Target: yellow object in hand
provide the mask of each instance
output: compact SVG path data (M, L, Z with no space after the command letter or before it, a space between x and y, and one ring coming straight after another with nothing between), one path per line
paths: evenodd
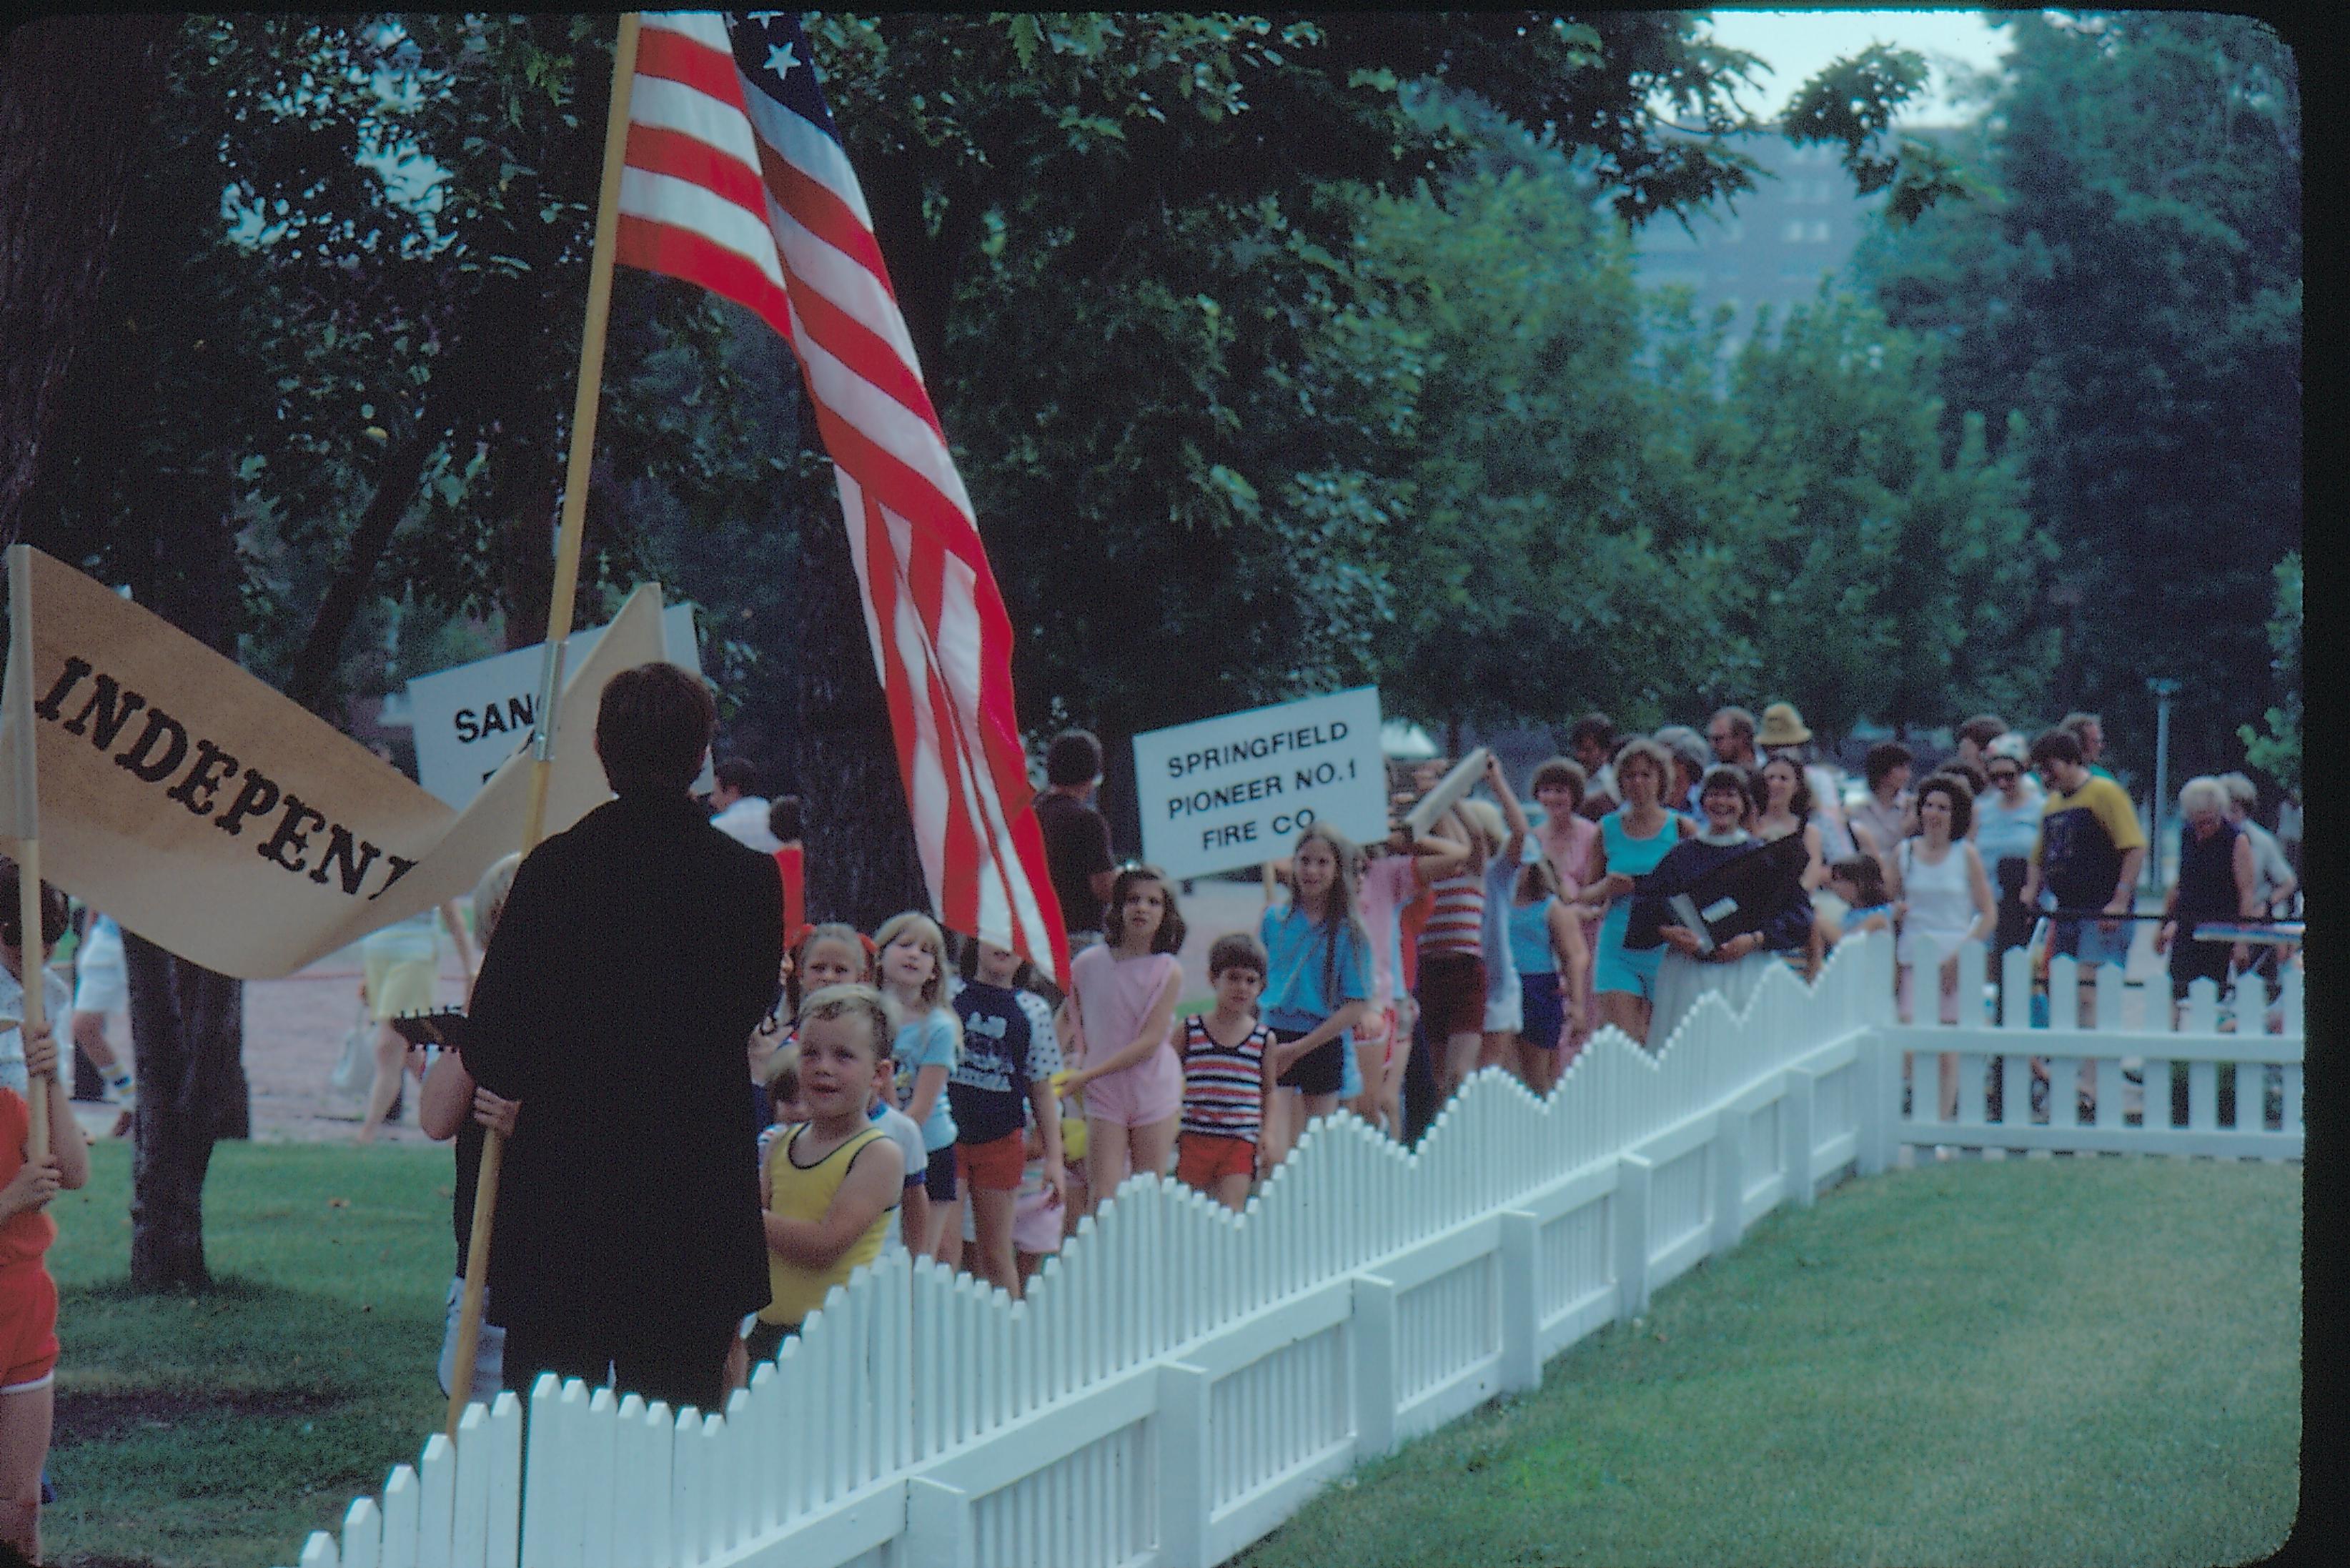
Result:
M1076 1115L1064 1115L1062 1122L1064 1160L1074 1166L1084 1159L1087 1147L1087 1126L1081 1112ZM1072 1097L1066 1088L1066 1083L1071 1075L1070 1071L1065 1070L1053 1075L1050 1080L1056 1096L1062 1099L1066 1108ZM1076 1093L1081 1104L1082 1089Z

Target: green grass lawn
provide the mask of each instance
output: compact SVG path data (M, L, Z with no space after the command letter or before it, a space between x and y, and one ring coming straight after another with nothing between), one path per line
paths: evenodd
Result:
M1480 1413L1351 1478L1243 1560L1250 1564L1508 1563L2204 1563L2258 1557L2288 1529L2297 1499L2300 1169L2110 1158L1951 1165L1846 1186L1810 1211L1772 1216L1738 1250L1667 1287L1638 1329L1614 1325L1553 1363L1542 1392ZM207 1191L209 1262L224 1287L201 1299L128 1297L127 1149L99 1149L91 1188L62 1199L53 1267L64 1289L51 1557L74 1565L282 1563L419 1447L443 1408L432 1376L451 1251L446 1148L222 1145Z
M1783 1210L1757 1225L1742 1246L1669 1286L1636 1324L1613 1324L1552 1362L1540 1391L1489 1407L1338 1483L1238 1563L1242 1564L2201 1564L2252 1561L2274 1550L2291 1528L2299 1499L2301 1173L2299 1168L2109 1158L1952 1163L1846 1186L1806 1212Z
M112 1141L95 1148L90 1187L58 1200L59 1240L49 1259L61 1287L57 1425L49 1464L59 1501L44 1515L45 1545L53 1562L79 1565L291 1563L310 1529L336 1528L352 1495L377 1492L390 1464L412 1461L445 1408L433 1378L453 1244L450 1225L451 1157L448 1148L222 1144L206 1189L207 1260L221 1288L203 1297L135 1298L127 1294L129 1149Z

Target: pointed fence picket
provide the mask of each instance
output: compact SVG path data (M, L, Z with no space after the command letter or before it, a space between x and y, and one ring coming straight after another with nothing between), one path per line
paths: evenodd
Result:
M2276 1002L2269 1004L2257 977L2241 978L2232 1013L2211 980L2197 980L2174 1014L2167 975L2149 981L2137 999L2145 1016L2125 1027L2126 981L2118 966L2100 965L2087 978L2091 1001L2084 1005L2081 966L2063 954L2049 960L2045 992L2035 992L2028 952L2018 948L2002 953L1997 983L1984 989L1984 1014L1950 1024L1923 1020L1878 1031L1890 1048L1911 1055L1909 1106L1889 1127L1897 1141L1973 1149L2130 1152L2271 1159L2299 1158L2304 1144L2301 1096L2304 1048L2301 973L2288 966ZM1959 1075L1959 1114L1945 1120L1936 1101L1936 1057L1954 1056ZM1959 951L1962 976L1984 973L1982 947L1970 942ZM2228 1087L2229 1118L2220 1116L2223 1083Z
M1846 942L1808 986L1788 970L1767 974L1742 1013L1707 996L1653 1052L1604 1029L1541 1100L1499 1072L1474 1076L1409 1152L1346 1115L1315 1126L1238 1215L1170 1182L1139 1175L1118 1188L1028 1282L1024 1302L897 1251L858 1272L719 1411L701 1412L542 1376L528 1396L469 1408L453 1446L442 1435L301 1551L304 1568L794 1568L1214 1563L1263 1535L1335 1475L1505 1390L1538 1382L1542 1362L1610 1321L1644 1312L1651 1293L1782 1203L1808 1204L1825 1181L1886 1169L1898 1143L2298 1158L2303 1140L2301 978L2291 972L2277 1004L2226 1033L2207 982L2176 1025L2156 989L2144 1028L2123 1029L2118 971L2095 974L2096 1027L2077 1026L2077 967L2060 956L2049 967L2059 1026L2037 1023L2028 955L2004 953L1997 986L1963 992L1959 1023L1893 1023L1891 939ZM1938 1057L1958 1057L1960 1092L1954 1118L1939 1115ZM2089 1064L2096 1105L2083 1119L2074 1097L2081 1063ZM2055 1114L2033 1107L2036 1059ZM1960 973L1983 974L1981 949L1967 949Z

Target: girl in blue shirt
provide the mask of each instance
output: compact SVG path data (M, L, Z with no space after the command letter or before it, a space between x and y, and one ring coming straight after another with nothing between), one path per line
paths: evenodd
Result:
M1263 1133L1267 1170L1280 1160L1312 1120L1329 1115L1338 1106L1351 1030L1369 1006L1368 941L1357 916L1356 848L1341 833L1317 822L1301 833L1290 862L1291 900L1266 908L1259 931L1270 962L1259 1015L1278 1042L1273 1054L1280 1091L1266 1105Z

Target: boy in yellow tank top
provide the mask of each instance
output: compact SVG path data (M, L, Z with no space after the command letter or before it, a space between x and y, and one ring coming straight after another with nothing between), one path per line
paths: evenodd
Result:
M835 1284L845 1283L855 1269L878 1258L892 1222L903 1183L903 1156L887 1134L866 1118L877 1066L896 1030L883 996L868 985L829 986L805 998L798 1017L800 1096L812 1117L774 1141L761 1174L772 1297L745 1345L751 1364L771 1357Z

